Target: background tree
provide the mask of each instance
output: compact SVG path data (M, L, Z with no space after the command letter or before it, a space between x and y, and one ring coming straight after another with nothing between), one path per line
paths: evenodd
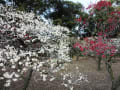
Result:
M91 32L91 35L96 35L96 33L101 32L107 32L106 34L111 37L112 35L112 37L117 35L120 31L119 30L120 28L119 23L120 25L119 18L120 15L119 6L115 6L111 4L115 2L105 1L100 1L96 4L95 4L88 6L89 12L89 16L86 20L88 23L88 27L87 31L88 30L87 32Z
M58 25L69 27L67 28L72 29L76 24L75 20L77 16L79 16L81 13L81 11L83 7L80 3L74 3L70 1L56 0L51 0L49 7L50 6L54 6L50 8L54 9L52 10L54 11L49 13L45 16L52 19L54 24L56 25L60 24Z
M14 7L18 8L18 10L23 10L28 12L33 11L38 14L43 15L46 19L50 19L53 20L53 24L58 25L65 26L69 28L70 29L72 29L76 24L75 19L77 18L75 17L81 16L79 15L83 13L81 11L83 7L80 3L75 3L71 1L59 0L8 0L6 3L9 1L10 2L11 2Z

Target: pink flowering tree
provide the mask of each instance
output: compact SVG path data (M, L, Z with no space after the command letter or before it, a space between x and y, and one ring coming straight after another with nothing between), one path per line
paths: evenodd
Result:
M75 43L73 47L76 48L78 48L81 52L84 56L85 55L92 54L98 58L98 70L100 70L101 59L102 60L103 59L107 60L112 58L110 57L112 57L116 54L117 50L115 46L112 44L110 43L113 42L107 39L106 40L104 36L104 39L102 36L98 36L97 39L93 40L89 39L91 38L86 38L84 39L85 43L85 45L83 45L77 42L78 43Z
M114 4L109 1L105 0L101 0L95 4L92 4L90 5L86 8L89 12L89 16L87 17L82 16L76 20L79 22L84 24L82 25L84 25L86 29L84 30L92 35L97 35L98 32L103 32L105 33L106 31L106 35L110 37L117 35L119 31L120 27L119 24L120 26L120 12L118 8L117 9L115 5L114 7Z
M113 36L119 32L120 26L119 28L120 20L120 14L119 10L115 7L113 7L113 5L110 1L104 0L100 0L98 3L89 5L87 9L89 9L89 11L90 15L85 19L86 21L86 23L84 23L89 30L91 30L91 32L95 32L96 36L95 38L89 39L91 38L86 38L84 39L85 43L85 45L83 45L79 43L78 42L73 45L74 48L78 48L81 52L80 53L84 54L82 55L87 55L92 53L92 54L98 58L98 70L102 69L101 68L101 61L104 61L106 66L106 68L110 76L112 82L112 86L111 90L117 90L117 87L120 86L120 78L119 76L117 80L114 79L114 77L112 69L112 59L118 52L119 48L117 48L109 37ZM83 23L84 22L81 16L77 21L81 23L81 22ZM92 18L92 23L90 23L90 21ZM92 29L91 26L90 28L91 24L93 24Z
M113 58L117 53L118 48L117 50L116 46L113 45L111 40L110 40L105 37L103 38L102 36L98 36L96 40L92 40L88 38L85 38L84 40L86 44L84 45L81 44L77 42L78 43L75 43L73 47L79 49L81 54L84 54L82 55L86 56L90 54L94 54L94 56L96 56L98 58L97 63L98 61L97 65L98 63L98 70L101 70L101 61L103 61L105 63L106 67L107 70L110 76L110 78L112 82L112 86L111 90L116 90L119 85L118 83L120 82L119 79L119 77L117 81L115 81L113 72L112 68Z

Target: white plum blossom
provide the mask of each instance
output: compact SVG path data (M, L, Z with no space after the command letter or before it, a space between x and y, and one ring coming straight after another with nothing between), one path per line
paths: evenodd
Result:
M47 75L43 74L42 77L43 77L43 81L46 81L47 79Z
M55 77L51 77L53 78L50 78L50 82L51 81L55 80Z
M8 87L12 84L10 82L6 82L4 85L6 87Z
M4 66L4 64L2 63L0 63L0 67Z
M8 74L10 73L6 72L2 75L6 78L8 78L8 79L13 77L13 74Z

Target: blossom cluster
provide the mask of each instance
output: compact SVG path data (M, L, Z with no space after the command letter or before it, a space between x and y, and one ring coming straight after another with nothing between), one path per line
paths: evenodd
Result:
M100 9L104 7L108 7L112 6L111 2L109 1L104 1L106 0L102 1L102 0L98 2L94 7L95 9L100 10L102 10Z
M113 4L109 1L103 0L99 0L101 1L97 2L97 4L91 4L86 8L88 9L93 8L99 10L100 10L104 7L111 7L112 5Z
M110 58L110 56L114 56L117 52L117 49L115 45L113 45L111 40L105 39L105 37L99 36L95 39L85 38L84 41L85 41L85 45L84 46L79 43L78 42L73 45L74 48L79 48L80 50L83 54L83 55L87 55L87 54L91 53L97 56L101 56L101 57L105 58L109 56Z

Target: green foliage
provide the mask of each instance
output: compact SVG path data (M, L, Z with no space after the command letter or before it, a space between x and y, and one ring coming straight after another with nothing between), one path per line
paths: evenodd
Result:
M5 1L4 0L0 0L0 3L5 4Z
M53 23L56 25L57 25L60 24L58 25L69 27L67 28L72 29L76 24L76 20L75 22L76 16L77 16L81 13L82 5L79 3L74 3L70 1L56 0L51 0L50 5L48 5L53 7L51 8L55 11L51 12L49 12L46 16L46 17L51 18L53 19Z

